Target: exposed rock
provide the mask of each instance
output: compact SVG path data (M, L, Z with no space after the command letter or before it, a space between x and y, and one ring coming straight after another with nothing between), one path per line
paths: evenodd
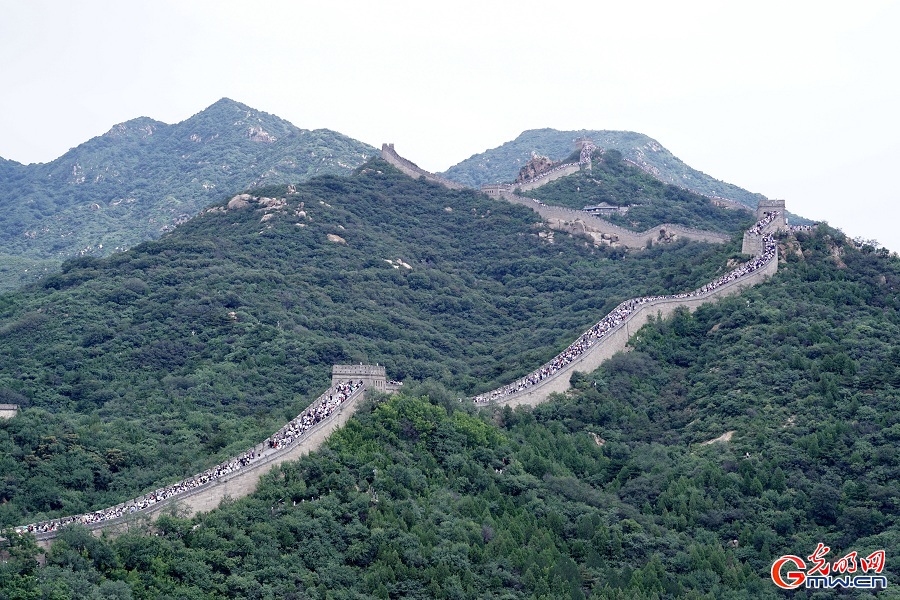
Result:
M246 208L250 206L250 200L253 198L248 194L240 194L235 196L230 200L227 205L227 209L231 210L234 209L241 209Z
M261 127L249 127L248 135L251 141L255 142L274 143L277 139L276 137L263 130Z
M550 158L533 154L531 159L522 167L516 179L516 183L525 183L531 181L541 174L551 170L556 164Z
M256 200L263 208L273 210L279 210L285 208L287 204L285 199L279 198L260 197Z
M333 234L327 234L327 240L333 242L337 243L346 244L346 240L343 238L337 235Z
M701 443L701 445L709 445L714 443L723 442L729 442L737 431L733 430L725 433L718 437Z

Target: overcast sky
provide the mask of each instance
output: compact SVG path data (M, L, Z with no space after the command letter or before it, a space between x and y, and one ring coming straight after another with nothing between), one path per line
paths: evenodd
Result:
M556 2L422 2L191 1L0 0L0 54L4 88L0 98L0 156L24 163L49 161L116 124L142 115L175 124L225 96L279 116L302 128L330 128L378 147L393 141L399 153L436 172L533 128L633 130L651 136L692 167L770 198L785 198L789 209L900 251L900 75L900 0L734 2L687 0Z

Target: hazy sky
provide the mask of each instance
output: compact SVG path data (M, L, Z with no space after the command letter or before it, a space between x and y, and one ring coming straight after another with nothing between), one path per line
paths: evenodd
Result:
M694 168L768 197L786 199L789 209L900 251L900 0L734 2L686 0L558 2L421 2L193 1L0 0L0 56L5 87L0 97L0 156L25 163L46 161L128 119L144 115L168 123L180 122L225 96L279 116L302 128L329 128L379 147L383 141L394 142L399 153L436 172L532 128L634 130L651 136Z

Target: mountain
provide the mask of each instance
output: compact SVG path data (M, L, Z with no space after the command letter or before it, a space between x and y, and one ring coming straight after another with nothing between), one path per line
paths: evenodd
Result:
M223 99L185 121L171 125L143 117L113 126L106 134L91 139L49 163L26 165L0 159L0 183L5 191L0 201L0 292L53 271L64 259L84 255L103 256L157 237L190 218L202 208L238 190L268 184L297 183L317 174L348 174L374 152L374 148L330 130L302 130L284 120L228 99Z
M644 134L624 131L594 130L560 131L548 128L525 131L515 139L500 146L475 155L447 169L442 175L448 179L474 187L489 183L514 181L519 171L534 153L556 160L562 160L572 154L575 140L584 137L590 138L600 149L613 149L619 151L624 157L663 182L675 185L703 195L728 199L754 209L762 196L718 180L688 166L657 142Z
M380 159L371 159L347 176L321 175L301 184L271 185L216 202L170 233L111 256L71 258L54 274L0 298L0 403L20 404L19 416L0 422L0 526L103 507L211 466L265 438L327 387L329 366L337 362L378 362L404 383L402 395L372 398L320 451L268 473L254 494L189 519L170 514L114 537L97 538L78 526L62 532L41 567L33 538L3 534L0 597L287 598L783 598L769 572L779 555L810 556L821 542L831 563L852 560L863 577L861 558L900 553L900 410L900 294L900 259L825 227L778 235L779 266L772 278L740 294L647 324L632 337L630 347L590 373L573 373L570 390L535 408L478 408L461 398L515 380L565 349L574 338L627 297L691 290L741 262L736 225L731 242L717 245L680 241L627 252L552 230L525 207L404 176ZM636 191L633 171L613 165L601 175L610 189ZM703 218L709 204L690 201L678 206ZM860 594L813 591L811 597L864 597ZM564 204L567 187L543 188ZM900 583L893 569L882 569L890 588ZM657 199L679 199L668 187Z
M869 247L856 247L835 230L823 228L780 240L781 265L771 281L737 296L646 326L633 340L632 351L615 356L595 372L574 374L572 391L536 408L477 412L439 384L409 385L404 395L368 404L318 452L269 473L253 495L191 519L163 515L153 527L137 527L119 537L99 539L76 527L62 534L39 569L27 538L15 539L0 584L11 598L50 589L59 597L98 597L495 598L655 599L662 598L784 598L769 576L774 560L783 555L809 556L823 542L829 564L854 553L855 575L864 575L859 558L900 552L897 436L900 355L892 342L900 331L900 260ZM24 433L43 454L86 443L85 438L58 438L55 444ZM899 584L895 572L883 569L889 588ZM139 429L127 433L146 446ZM84 432L103 425L86 420Z
M7 524L36 515L84 512L136 496L145 488L195 472L267 437L326 387L332 363L378 362L394 378L433 382L466 395L492 389L548 360L607 311L629 296L690 290L723 271L738 246L676 242L629 254L550 230L532 210L466 190L454 191L406 177L380 160L373 160L351 177L322 176L293 186L270 186L213 206L161 238L103 259L83 257L65 262L61 271L0 300L0 375L0 401L30 408L0 430L8 433L1 452L19 460L0 464L0 481L8 481L0 516Z

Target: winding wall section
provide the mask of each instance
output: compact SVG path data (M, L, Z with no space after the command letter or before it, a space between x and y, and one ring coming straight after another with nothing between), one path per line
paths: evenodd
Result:
M681 306L691 310L722 297L740 293L744 288L758 284L776 272L778 263L777 248L772 238L773 221L781 214L774 211L748 231L744 238L758 254L751 262L753 268L740 267L722 278L688 294L633 299L625 302L577 340L567 351L582 342L587 347L551 374L512 393L503 390L516 386L517 382L475 398L476 402L503 392L492 404L509 406L534 405L544 401L553 393L564 392L569 388L570 375L576 370L592 371L614 354L624 349L632 335L653 318L666 317ZM95 513L19 527L16 531L34 533L40 545L46 548L64 524L79 522L98 533L102 530L116 532L127 529L132 523L154 517L173 506L188 514L215 509L225 498L240 498L253 492L264 474L285 461L294 460L319 448L331 433L349 420L369 385L380 388L374 380L384 381L383 367L366 367L375 370L360 379L359 386L323 418L282 447L270 448L263 443L248 451L253 456L252 460L231 472L162 500L155 499L160 490ZM427 173L397 155L392 145L384 144L383 157L414 178L423 176L434 182L458 189L462 186ZM549 207L535 200L527 199L508 193L506 199L552 215L583 213L558 207ZM701 241L726 241L723 235L665 224L659 228L681 228L684 232L703 236ZM339 384L331 387L304 411L295 421L331 400ZM623 307L627 307L627 316L598 335L593 331ZM92 521L91 516L108 511L119 516ZM335 378L345 373L336 366ZM155 497L148 507L146 501L151 494ZM639 237L653 232L638 234L617 228ZM347 367L355 373L361 367Z
M664 223L642 232L635 232L621 227L587 212L563 207L547 205L536 199L523 197L508 191L503 191L498 194L489 194L493 197L498 197L513 203L528 207L535 211L545 220L555 220L572 223L582 223L593 230L616 237L619 244L631 248L645 248L648 243L657 243L662 236L672 235L691 240L712 243L725 243L730 239L727 235L674 224Z

